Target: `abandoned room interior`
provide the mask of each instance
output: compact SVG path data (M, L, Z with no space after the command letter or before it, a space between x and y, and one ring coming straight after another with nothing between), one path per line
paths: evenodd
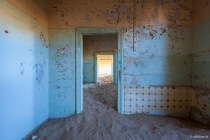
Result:
M1 114L0 121L0 140L17 140L21 139L34 140L70 140L96 139L114 140L121 139L130 140L149 139L162 139L169 140L201 138L210 139L210 5L210 0L0 0L0 107Z

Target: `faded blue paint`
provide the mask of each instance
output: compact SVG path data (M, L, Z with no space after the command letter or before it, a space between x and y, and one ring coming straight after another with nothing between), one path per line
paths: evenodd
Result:
M210 76L210 19L206 21L195 26L193 30L193 54L192 52L193 60L192 80L192 85L199 91L196 95L196 99L202 100L205 106L201 109L199 106L199 104L195 104L195 106L192 106L191 117L197 121L207 124L210 124L210 110L209 112L210 104L210 80L209 82Z
M152 28L159 28L150 26L146 29L150 31L145 31L145 25L144 28L140 27L136 28L134 51L134 53L132 47L132 35L131 30L125 30L123 34L123 45L124 67L124 79L125 85L133 85L131 84L140 85L187 85L187 86L191 85L191 70L192 66L191 61L191 49L190 51L191 43L191 32L192 34L191 28L178 27L174 29L169 28L165 28L165 31L163 35L157 33L151 38L145 35L148 32L155 30ZM177 31L180 32L177 39Z
M75 60L75 29L49 29L50 50L49 51L49 76L50 80L49 101L49 117L52 118L60 118L75 114Z
M193 69L192 82L193 86L205 87L210 88L210 80L209 82L210 76L210 19L206 21L195 26L193 30Z
M33 68L35 70L36 74L36 80L37 80L40 85L43 79L44 79L45 73L45 66L41 64L38 64L38 63L34 65Z
M0 64L1 68L0 73L0 122L0 140L17 140L22 138L36 127L46 120L48 117L48 48L45 47L40 39L40 32L42 32L47 44L48 40L48 31L46 27L44 27L38 23L32 18L22 12L5 0L0 0ZM33 67L37 64L42 64L41 70L36 71ZM37 72L39 73L37 78Z

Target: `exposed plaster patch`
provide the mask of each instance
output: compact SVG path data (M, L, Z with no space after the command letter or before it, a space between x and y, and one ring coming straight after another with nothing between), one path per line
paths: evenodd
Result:
M107 20L107 22L111 24L110 18L116 23L113 23L117 25L123 17L124 15L126 20L128 22L126 23L131 23L133 16L132 16L133 14L130 8L126 5L125 4L124 0L120 0L119 6L117 7L115 11L113 11L105 13L105 16Z

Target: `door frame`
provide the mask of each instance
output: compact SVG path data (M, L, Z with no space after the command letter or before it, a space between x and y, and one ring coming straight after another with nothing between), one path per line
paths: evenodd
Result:
M94 76L94 80L95 84L97 81L98 71L97 67L98 69L98 64L97 55L111 55L113 58L112 62L113 60L112 64L113 63L112 65L113 69L112 68L113 78L113 82L114 84L114 80L115 72L114 74L115 70L115 63L117 62L114 62L114 56L116 52L114 51L110 52L95 52L94 55L94 74L95 72Z
M76 49L75 47L76 54L76 70L75 83L76 97L75 95L76 101L76 107L75 105L76 114L78 114L82 112L83 108L83 35L102 35L117 34L118 38L118 71L118 96L118 104L117 102L118 108L118 112L123 114L124 112L124 105L123 78L123 65L122 38L122 29L120 28L77 28L76 31Z

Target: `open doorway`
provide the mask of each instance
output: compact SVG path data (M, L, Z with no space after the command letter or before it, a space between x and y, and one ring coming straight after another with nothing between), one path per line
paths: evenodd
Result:
M96 74L97 78L97 82L113 83L113 74L114 76L113 63L114 63L113 60L113 55L96 55L97 65L97 76Z
M121 44L122 38L121 31L120 29L116 29L108 28L102 29L96 28L98 29L88 28L80 28L82 29L77 29L76 34L76 112L77 114L83 111L83 82L86 83L97 83L98 80L99 82L99 71L96 69L100 69L100 68L96 66L101 64L98 64L101 62L97 61L97 57L100 60L102 56L105 62L104 54L105 55L111 55L111 72L109 69L109 74L111 73L112 77L112 82L116 83L117 88L117 92L116 93L117 99L116 104L118 112L123 113L123 107L122 109L123 103L122 72L122 42ZM100 73L104 72L103 67ZM115 39L115 43L111 42ZM109 62L107 61L107 66ZM113 49L113 45L115 46ZM108 75L108 70L107 73Z

